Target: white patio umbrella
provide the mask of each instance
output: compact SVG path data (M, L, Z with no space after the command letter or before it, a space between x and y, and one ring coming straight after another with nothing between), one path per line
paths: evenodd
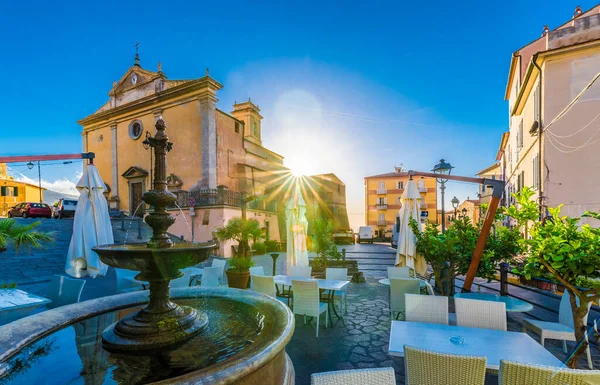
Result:
M74 217L73 232L67 256L65 272L73 277L80 278L88 275L94 278L98 275L106 275L108 266L101 261L96 253L90 249L95 246L114 243L112 228L106 199L103 194L106 188L95 165L89 165L84 168L83 174L76 187L81 192Z
M416 237L409 225L409 221L412 216L417 222L419 231L421 231L420 213L420 209L422 198L413 179L409 180L401 197L401 207L399 211L400 226L398 236L398 243L396 257L396 266L407 266L413 269L420 274L425 274L427 270L426 262L421 255L417 255L416 248Z
M291 266L308 266L307 234L308 222L306 219L306 205L299 187L297 184L295 191L286 204L286 218L287 240L287 259L288 273Z

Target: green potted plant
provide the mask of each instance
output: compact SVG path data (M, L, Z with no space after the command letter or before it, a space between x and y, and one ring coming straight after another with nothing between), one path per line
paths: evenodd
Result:
M263 231L258 221L254 219L245 219L237 217L231 218L225 226L216 229L215 234L220 241L225 241L232 240L238 242L238 251L229 261L229 267L226 271L229 287L243 289L247 288L250 274L249 270L254 264L250 256L250 252L249 239L259 240L263 238Z
M333 224L331 220L315 219L312 223L312 232L310 246L310 250L316 254L316 257L311 260L310 264L313 268L313 272L324 272L328 266L333 261L339 261L342 255L338 250L333 238Z
M514 271L525 275L528 280L534 277L544 277L564 286L569 295L574 324L575 337L577 341L582 341L567 363L569 367L575 368L579 359L584 353L587 347L587 342L584 338L587 329L583 321L588 312L588 307L591 302L600 300L600 229L592 227L588 224L579 225L580 218L560 216L561 206L555 208L549 208L550 217L542 221L537 221L528 229L530 237L521 240L526 250L526 258L522 267ZM521 210L527 205L530 197L526 191L512 195L516 198L518 206L513 206L507 210L508 215L524 215ZM587 212L583 216L600 220L600 214Z

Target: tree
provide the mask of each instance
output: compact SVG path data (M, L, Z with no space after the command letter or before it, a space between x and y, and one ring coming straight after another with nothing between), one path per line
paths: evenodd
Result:
M311 237L311 243L310 250L318 254L314 260L317 266L322 266L325 270L327 267L327 263L328 259L339 259L342 254L338 251L337 246L333 240L333 223L331 220L319 219L321 218L313 220L312 225L313 234Z
M18 251L21 247L38 248L42 247L53 242L52 233L43 233L32 230L41 223L38 221L28 225L21 225L14 219L9 218L0 220L0 253L6 251L11 245Z
M522 228L524 232L524 238L528 238L529 227L531 222L535 222L539 220L539 210L537 204L530 198L536 193L530 188L525 185L518 194L513 193L512 196L516 198L517 204L502 210L502 213L514 219L517 223L517 227L520 229Z
M533 276L549 278L563 285L569 294L571 307L575 329L575 336L578 341L583 341L567 363L570 367L575 368L579 359L585 351L588 342L584 339L587 327L582 321L588 312L588 306L594 301L600 300L600 247L600 230L586 224L579 226L579 218L573 218L560 215L561 206L549 209L551 216L548 220L534 222L529 231L531 239L521 239L526 251L526 259L522 267L516 271L523 274L529 279ZM529 215L520 211L527 208L528 192L513 194L520 207L513 206L506 211L509 216L515 215L518 219ZM600 219L600 214L586 212L583 216Z

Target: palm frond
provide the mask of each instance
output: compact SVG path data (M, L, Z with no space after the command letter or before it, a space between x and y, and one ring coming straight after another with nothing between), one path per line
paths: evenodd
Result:
M53 243L53 239L54 233L45 233L32 230L39 225L39 221L26 225L21 225L14 219L2 219L0 222L0 249L5 249L12 244L15 248L17 250L23 247L39 248L47 244Z

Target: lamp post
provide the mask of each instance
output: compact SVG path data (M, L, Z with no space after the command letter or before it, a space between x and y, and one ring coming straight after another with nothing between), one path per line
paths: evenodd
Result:
M38 177L39 197L39 203L42 203L42 197L41 178L41 174L40 161L37 161L38 171ZM27 165L28 169L30 169L30 170L34 167L34 163L30 162Z
M453 167L442 158L439 163L435 165L432 171L436 174L440 175L440 177L436 178L438 183L440 183L441 197L442 217L442 221L441 225L442 227L442 233L445 232L445 204L444 200L445 192L445 183L449 180L444 178L445 175L450 175L451 171Z
M459 205L459 201L457 197L455 196L451 201L452 205L454 209L454 219L458 218L457 217L457 209Z
M467 210L468 209L464 208L461 210L462 214L462 218L465 218L467 215Z
M150 141L147 139L152 136L150 134L147 130L146 132L146 138L142 143L145 149L148 150L150 147ZM150 185L152 185L153 181L153 171L152 152L154 151L150 151Z

